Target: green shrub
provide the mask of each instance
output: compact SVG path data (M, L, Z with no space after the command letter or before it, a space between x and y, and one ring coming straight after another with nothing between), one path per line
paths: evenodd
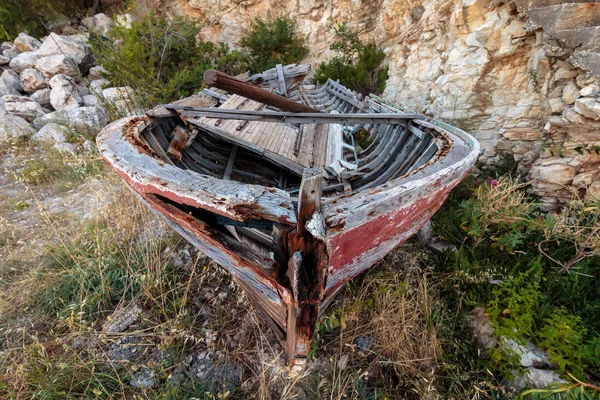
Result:
M244 71L246 64L240 52L232 51L226 43L215 44L196 40L196 36L200 28L197 22L183 17L176 17L172 19L164 19L150 14L146 19L133 23L131 29L115 26L110 33L110 41L95 34L91 41L93 50L99 62L107 71L106 78L115 86L130 86L135 90L137 106L146 108L193 94L203 87L203 74L207 69L216 68L234 75ZM115 40L120 41L117 45L112 44Z
M581 377L587 372L596 373L599 367L600 314L600 258L597 251L598 236L600 232L600 210L597 205L575 200L567 205L559 214L544 214L526 193L527 185L519 183L506 175L496 179L489 178L478 184L470 179L455 190L434 219L434 228L440 236L456 245L458 251L432 257L432 262L444 276L449 298L454 298L457 303L484 307L497 334L518 341L533 341L549 352L551 358L563 373ZM488 352L492 362L489 369L503 377L518 366L515 357L499 346Z
M248 49L251 60L251 70L255 72L261 72L273 68L278 64L288 64L297 62L304 58L308 53L308 49L305 45L305 39L297 35L296 28L296 24L295 20L287 16L281 16L274 18L269 15L266 19L257 17L252 24L250 31L245 34L241 41L242 46Z
M360 40L357 32L350 30L346 20L331 26L335 36L334 42L329 48L337 53L332 60L321 63L316 70L315 78L319 83L323 83L330 79L334 80L358 92L365 94L374 93L378 94L383 92L388 78L388 66L382 64L386 54L373 42L365 43Z

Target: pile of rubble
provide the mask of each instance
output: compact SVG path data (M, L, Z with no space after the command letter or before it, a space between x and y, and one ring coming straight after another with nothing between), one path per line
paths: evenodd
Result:
M14 41L0 44L0 141L29 138L35 141L51 142L59 151L75 152L78 148L68 140L73 134L91 138L108 123L112 113L122 115L135 113L131 87L111 87L104 70L98 65L89 45L90 32L95 32L105 37L115 23L130 28L131 18L127 15L118 16L115 22L102 13L82 20L80 25L75 26L67 19L53 26L50 34L40 40L21 32Z

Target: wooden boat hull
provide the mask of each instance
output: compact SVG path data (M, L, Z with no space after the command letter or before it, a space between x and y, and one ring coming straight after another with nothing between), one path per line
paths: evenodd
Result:
M301 366L305 361L317 319L345 283L377 262L420 229L442 205L450 192L470 171L479 153L479 143L467 133L441 122L399 113L395 123L406 126L404 143L410 143L410 149L387 157L387 167L381 170L391 178L374 177L372 181L359 177L355 190L346 184L329 187L329 195L325 195L322 167L304 167L299 188L290 190L224 179L183 169L156 154L157 147L150 148L142 136L147 130L159 125L162 117L152 116L124 118L105 127L97 138L98 147L103 157L145 204L191 243L231 273L284 344L288 361L292 365ZM246 143L215 127L195 121L200 125L232 145L232 156ZM431 138L420 147L421 136L402 118L411 118L437 136L440 144L435 149ZM271 164L262 165L262 170L269 172L281 157L264 153ZM358 109L358 105L345 101L351 95L341 92L338 102L344 107ZM253 240L240 240L240 232L254 237L262 246L253 245ZM231 173L233 162L228 162L225 169L224 177ZM397 163L406 172L399 174L392 170ZM179 140L174 127L171 144ZM427 147L429 162L420 155ZM400 158L402 154L412 160L410 165ZM269 118L279 117L277 113L268 112ZM371 109L381 106L373 103Z

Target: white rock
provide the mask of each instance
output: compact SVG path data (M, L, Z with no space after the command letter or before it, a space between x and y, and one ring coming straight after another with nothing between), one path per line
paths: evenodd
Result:
M55 110L68 110L77 108L82 104L82 100L77 91L75 82L71 77L60 74L53 77L50 81L51 92L50 95L50 102Z
M20 83L23 89L28 93L32 93L44 88L48 87L48 83L44 75L39 71L35 69L27 69L20 73Z
M577 86L572 82L568 83L563 89L562 94L562 100L566 105L570 105L574 103L580 96L578 89L577 91Z
M4 141L12 139L19 139L31 136L35 132L34 128L24 119L15 115L7 114L1 116L0 121L0 141Z
M113 20L102 13L99 13L92 17L85 18L80 22L91 31L95 31L106 37L108 32L109 32L113 25Z
M95 134L108 124L109 118L104 108L97 106L91 106L87 107L81 107L69 110L63 110L52 112L34 120L33 124L35 128L40 129L48 123L55 122L66 126L77 131L82 131L91 134Z
M48 123L32 136L35 140L52 144L65 143L70 132L69 128L59 124L55 123Z
M0 65L6 65L10 63L11 58L3 55L0 55Z
M4 106L7 113L15 115L23 118L28 121L32 121L36 118L45 115L41 105L27 97L23 96L14 96L6 95L2 97L5 102Z
M23 89L20 83L19 76L17 73L10 69L6 69L0 76L0 95L20 95L20 93Z
M38 103L43 107L47 108L51 107L50 97L51 89L49 88L46 88L39 90L34 93L30 96L30 98Z
M584 117L596 120L600 120L600 102L595 99L596 98L590 97L580 97L575 103L574 110L578 113L584 116Z
M37 50L41 46L41 42L37 39L24 33L20 33L14 41L15 48L19 53L26 52L31 52Z
M102 96L108 101L112 102L116 102L124 100L127 101L131 99L133 95L133 89L130 87L114 87L112 88L107 88L102 91Z
M110 83L105 79L98 79L93 81L89 84L89 86L90 92L95 95L102 95L103 91L103 86L104 86Z
M40 71L49 79L58 74L67 75L73 77L79 82L80 76L80 72L76 62L72 59L61 54L60 55L56 55L41 57L36 63L34 67Z
M82 19L81 20L81 24L87 28L89 29L93 29L95 22L94 16L89 16L91 17L86 17Z
M511 386L515 392L520 392L526 387L541 389L548 387L551 383L566 383L560 376L558 373L552 370L548 370L535 368L527 368L523 375L515 373L515 378L512 383Z
M102 75L100 74L106 73L106 71L102 66L98 65L98 66L91 67L88 73L88 80L91 81L102 79Z
M83 102L84 106L93 106L100 105L99 99L94 95L90 95L92 94L83 96Z
M11 59L15 57L19 54L16 50L16 49L13 44L12 46L3 50L2 51L2 55L7 57Z
M16 57L12 58L9 64L9 67L16 72L19 73L26 69L33 68L35 65L40 55L36 52L24 52L17 55Z
M51 33L44 41L37 52L40 57L56 55L64 55L74 60L85 72L91 65L93 58L89 47L80 40L67 36L63 36L53 33Z

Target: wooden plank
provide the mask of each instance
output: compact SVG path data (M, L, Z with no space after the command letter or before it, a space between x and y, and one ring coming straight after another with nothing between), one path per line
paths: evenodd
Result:
M317 125L315 133L315 143L311 163L316 167L320 167L325 165L326 148L329 130L329 125Z
M279 84L279 90L281 95L286 96L287 94L287 89L285 81L284 73L283 69L282 64L277 64L276 67L277 76Z
M222 102L226 102L231 96L226 94L220 93L216 91L208 89L204 88L206 89L202 89L201 93L214 98Z
M263 156L268 159L281 166L299 175L301 175L304 169L301 165L297 163L270 151L264 149L254 143L241 139L234 135L226 131L214 126L206 124L199 119L190 119L189 122L231 143L237 144L239 146Z
M232 148L226 167L223 177L223 179L228 180L230 179L233 168L233 167L237 153L239 146L235 145Z

